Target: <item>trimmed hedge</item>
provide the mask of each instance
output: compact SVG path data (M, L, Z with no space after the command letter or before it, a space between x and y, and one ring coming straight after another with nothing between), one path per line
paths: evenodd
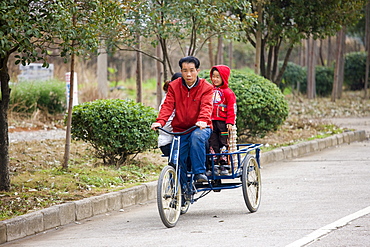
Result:
M156 148L158 135L156 131L151 130L150 126L156 119L157 113L153 108L145 106L141 103L137 103L131 100L108 99L104 100L98 100L81 104L74 107L72 114L72 127L71 132L73 139L80 140L90 143L96 151L96 156L104 161L105 164L120 166L125 162L130 155L145 151L152 148Z

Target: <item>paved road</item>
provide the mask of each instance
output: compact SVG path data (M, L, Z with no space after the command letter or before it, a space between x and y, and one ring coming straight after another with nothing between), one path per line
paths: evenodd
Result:
M100 246L239 246L302 246L318 237L324 236L309 246L370 246L370 141L365 142L348 144L296 159L265 165L262 170L262 201L259 211L252 214L247 211L242 195L241 188L209 194L191 206L187 214L181 216L176 228L168 229L161 223L154 200L145 204L128 208L123 212L114 212L65 226L34 236L5 244L3 246Z

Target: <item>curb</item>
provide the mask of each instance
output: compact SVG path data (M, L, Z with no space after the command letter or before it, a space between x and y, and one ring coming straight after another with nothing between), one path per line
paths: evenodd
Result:
M283 147L274 149L274 150L261 154L260 160L261 164L267 164L278 161L299 157L309 153L320 151L328 148L333 147L344 144L349 144L353 142L363 141L368 139L364 130L359 130L361 131L346 132L328 137L322 139L318 139L300 143L290 146Z
M156 193L157 181L154 181L116 192L113 192L76 201L61 204L6 220L0 222L0 244L19 239L74 222L112 211L117 211L126 207L142 203L156 198ZM343 144L354 142L367 140L366 132L362 129L361 131L347 132L328 137L323 139L315 140L275 149L266 153L262 153L260 159L262 164L266 164L287 159L290 159L304 155L308 153L320 151L325 149Z
M142 203L156 198L156 192L157 182L155 181L130 188L97 196L87 198L77 201L69 202L47 208L3 221L0 221L0 244L19 239L61 226L65 225L111 211L118 211L123 208Z

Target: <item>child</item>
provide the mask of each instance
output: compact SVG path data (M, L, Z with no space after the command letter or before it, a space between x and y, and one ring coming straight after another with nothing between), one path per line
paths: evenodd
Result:
M162 131L159 131L158 142L158 146L161 150L163 154L163 155L168 156L170 155L172 139L173 139L173 135L168 134ZM161 106L165 100L168 89L168 86L170 82L182 76L182 74L180 73L175 73L172 77L170 81L166 81L163 86L163 90L165 91L165 95L162 100L159 110L161 109ZM175 114L175 109L165 125L162 127L166 130L172 132L172 128L171 123L173 118Z
M228 81L230 73L230 68L225 65L216 65L218 66L213 66L210 72L211 81L214 86L213 107L213 111L211 116L213 127L213 131L209 140L211 152L219 153L229 148L228 141L228 135L236 121L236 97L234 93L228 86ZM229 174L227 170L231 168L227 164L227 160L224 160L222 156L217 156L218 160L220 164L221 175Z

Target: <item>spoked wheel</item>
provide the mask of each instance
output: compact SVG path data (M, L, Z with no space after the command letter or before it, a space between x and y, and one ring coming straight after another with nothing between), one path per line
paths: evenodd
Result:
M157 204L160 217L164 225L169 228L174 227L179 219L181 207L181 188L180 188L175 169L171 166L167 166L162 169L158 182L157 191Z
M261 196L261 176L259 167L257 161L254 156L249 155L244 159L243 163L242 178L241 176L242 182L242 189L244 198L246 205L250 212L256 212L260 204Z

